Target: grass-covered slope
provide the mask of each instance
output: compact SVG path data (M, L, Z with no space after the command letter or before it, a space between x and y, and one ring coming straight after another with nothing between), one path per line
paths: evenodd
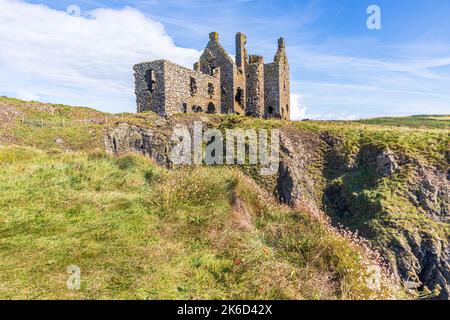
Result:
M366 287L367 271L362 251L349 241L316 221L307 214L277 205L237 172L226 168L195 168L169 172L159 168L140 156L128 156L115 158L99 153L45 151L26 147L3 146L0 151L0 298L68 298L213 299L236 298L295 299L306 298L319 299L388 297L396 292L391 287L375 292ZM73 263L81 268L81 290L68 290L66 268Z
M448 117L418 116L416 117L367 120L356 122L307 122L298 124L299 129L312 130L325 137L327 143L321 175L324 179L322 204L325 210L334 221L355 230L374 242L404 281L425 292L436 289L442 299L449 299L449 270L448 259L450 240L450 185L449 181L450 163L450 121ZM396 169L384 175L379 170L379 156L389 154Z
M329 299L403 297L401 291L389 287L385 278L382 290L375 292L367 287L367 265L374 262L366 257L367 250L313 217L308 209L286 207L277 203L277 176L262 180L254 168L198 167L167 171L138 155L110 156L104 153L105 130L123 122L161 132L177 124L201 120L215 128L279 128L286 137L302 142L301 158L292 164L304 163L300 181L313 196L318 207L328 214L333 221L358 231L378 246L404 280L422 283L418 291L427 296L423 281L429 281L431 291L446 272L445 262L450 234L448 219L448 196L442 194L448 187L450 137L448 116L421 116L341 122L263 120L240 116L202 115L177 115L168 122L150 114L108 114L87 108L23 101L2 97L0 105L0 298L318 298ZM376 170L377 155L388 151L393 154L399 166L390 176L381 176ZM82 290L68 290L66 269L71 263L81 267ZM306 194L299 192L300 201Z
M349 159L360 151L362 147L370 145L400 153L443 167L448 165L448 153L450 141L449 137L450 129L450 120L441 120L444 124L441 129L435 128L428 128L425 124L418 129L414 126L400 125L391 125L386 123L378 124L368 124L363 121L357 122L341 122L337 121L329 122L310 122L312 121L301 122L297 124L297 129L330 134L335 137L342 139L342 145L340 145L340 153ZM408 119L415 119L415 117L408 117ZM400 117L399 124L402 121ZM367 122L371 122L370 118Z
M368 119L358 120L359 123L379 125L387 126L406 127L419 128L442 129L450 129L450 115L416 115L418 116L400 117L388 117Z
M86 118L102 118L106 115L90 109L22 102L4 98L0 105L0 261L0 298L63 299L67 298L162 299L217 299L232 298L263 299L368 299L405 297L392 281L382 276L380 286L373 285L374 277L369 266L377 262L370 259L364 246L339 233L305 209L295 209L278 204L271 196L234 168L220 167L194 167L169 171L154 164L147 158L131 154L119 157L107 156L102 149L103 129L111 123L98 122L76 123ZM66 285L69 264L81 267L81 290L69 290ZM136 116L126 115L120 120L144 124L152 115ZM44 124L31 121L44 118Z

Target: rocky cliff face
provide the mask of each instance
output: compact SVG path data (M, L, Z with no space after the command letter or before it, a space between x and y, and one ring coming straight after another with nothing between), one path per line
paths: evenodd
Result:
M324 143L317 134L305 132L301 133L290 130L282 130L280 138L280 149L282 153L278 174L276 191L278 195L279 200L290 205L294 205L300 202L311 204L317 207L321 201L322 192L324 180L321 173L323 169Z
M395 152L370 143L360 145L356 152L346 152L345 147L345 140L330 133L302 131L289 127L281 129L281 156L279 170L273 191L280 201L290 205L305 204L311 205L327 213L335 224L341 224L352 229L373 242L385 258L393 271L411 292L419 292L428 297L434 297L428 290L438 290L436 296L441 299L450 299L450 243L448 222L450 222L450 196L449 174L446 169L435 165L431 165L400 152ZM163 166L172 167L168 156L170 147L170 125L161 119L160 123L148 129L125 123L120 123L106 131L105 138L105 148L113 154L136 152L144 154Z
M170 134L164 130L165 121L161 119L159 125L160 130L149 128L145 128L126 123L119 123L112 128L106 130L104 140L105 148L108 153L116 155L134 152L142 154L152 159L162 166L170 167L171 165L168 155L170 147Z
M309 136L308 141L304 141L302 136L290 134L281 138L283 154L277 186L280 200L289 204L306 201L313 202L328 213L335 222L351 228L375 243L395 273L411 291L418 290L423 294L433 296L428 290L439 291L438 298L449 299L450 287L450 270L448 229L450 201L450 187L447 173L440 168L426 165L415 159L370 145L363 146L357 154L347 158L340 150L343 141L329 135ZM382 185L393 182L399 183L397 191L389 189L387 196L382 194ZM390 205L389 201L404 202L402 207ZM387 201L378 201L377 196L386 196L392 198ZM305 148L305 143L310 143L315 140L315 147ZM316 164L315 170L311 170L312 163ZM317 156L313 161L311 152ZM316 197L322 193L321 201ZM426 228L423 224L430 224ZM395 218L402 215L401 219ZM318 169L322 166L322 172Z
M393 237L386 247L381 248L388 258L394 271L402 279L409 290L421 289L425 291L424 287L439 290L438 298L449 300L449 283L450 279L449 250L448 239L445 240L419 231L412 232L403 230L400 237Z

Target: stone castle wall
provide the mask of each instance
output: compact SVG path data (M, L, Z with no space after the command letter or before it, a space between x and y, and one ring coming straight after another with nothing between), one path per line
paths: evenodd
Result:
M171 115L177 113L202 112L215 113L220 113L221 102L220 85L220 69L215 69L213 76L201 73L179 66L168 61L165 61L165 76L166 114Z
M150 111L151 110L162 116L171 115L178 113L201 112L220 113L221 98L220 91L220 69L216 69L213 76L208 75L188 69L165 60L159 60L151 62L135 65L136 91L138 107L138 112Z
M279 109L280 115L282 119L290 119L290 79L289 72L290 74L289 66L285 49L284 39L280 38L278 44L278 50L274 60L278 64L279 68L279 89L280 95L279 99L280 103L279 104L280 108Z
M244 115L246 113L247 97L247 81L246 74L248 66L248 56L246 47L247 38L243 33L237 33L235 38L236 52L236 62L233 74L234 74L234 91L233 112L236 114L240 114Z
M166 100L165 97L164 74L164 64L160 61L152 61L154 62L139 63L134 66L135 86L135 92L137 99L137 112L153 111L160 115L165 115L165 104Z
M264 116L267 118L271 118L280 117L279 106L280 93L279 78L279 69L278 65L274 63L264 64L264 93L265 101Z
M246 94L246 77L242 69L238 69L236 68L234 73L233 82L234 86L233 91L233 103L232 107L233 113L240 115L244 115L245 113L246 103L247 99Z
M219 42L219 37L216 32L212 32L208 43L198 62L194 64L193 70L182 67L165 60L143 63L134 66L136 83L137 111L142 112L151 110L163 116L181 112L215 112L225 114L239 114L257 117L290 119L290 92L289 67L283 38L279 40L278 49L273 62L265 65L262 56L249 56L246 49L247 37L241 33L236 34L236 61L231 58Z
M199 61L201 73L210 74L214 69L219 68L221 69L220 78L221 102L221 113L226 114L234 112L233 108L234 104L234 75L237 71L237 67L232 59L221 45L219 41L217 33L214 32L210 34L210 39Z
M264 62L263 57L259 56L250 56L250 61L247 68L247 99L248 97L246 115L257 117L265 117L265 112L264 108L265 104L265 97L264 68Z
M265 117L270 118L275 118L290 119L290 88L289 65L285 49L284 39L280 38L278 42L278 47L277 52L272 63L264 65L265 98Z

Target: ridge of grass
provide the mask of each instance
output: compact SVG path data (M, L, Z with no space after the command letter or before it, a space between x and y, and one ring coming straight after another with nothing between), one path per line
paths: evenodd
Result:
M421 128L438 129L445 129L450 130L450 115L414 115L416 116L400 117L387 117L367 119L357 120L358 123L378 125L388 126L403 127Z

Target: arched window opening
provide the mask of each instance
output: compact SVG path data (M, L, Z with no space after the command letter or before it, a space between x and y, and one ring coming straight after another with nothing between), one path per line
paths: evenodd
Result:
M214 114L216 113L216 109L214 104L211 101L208 105L207 109L207 113L210 114Z

